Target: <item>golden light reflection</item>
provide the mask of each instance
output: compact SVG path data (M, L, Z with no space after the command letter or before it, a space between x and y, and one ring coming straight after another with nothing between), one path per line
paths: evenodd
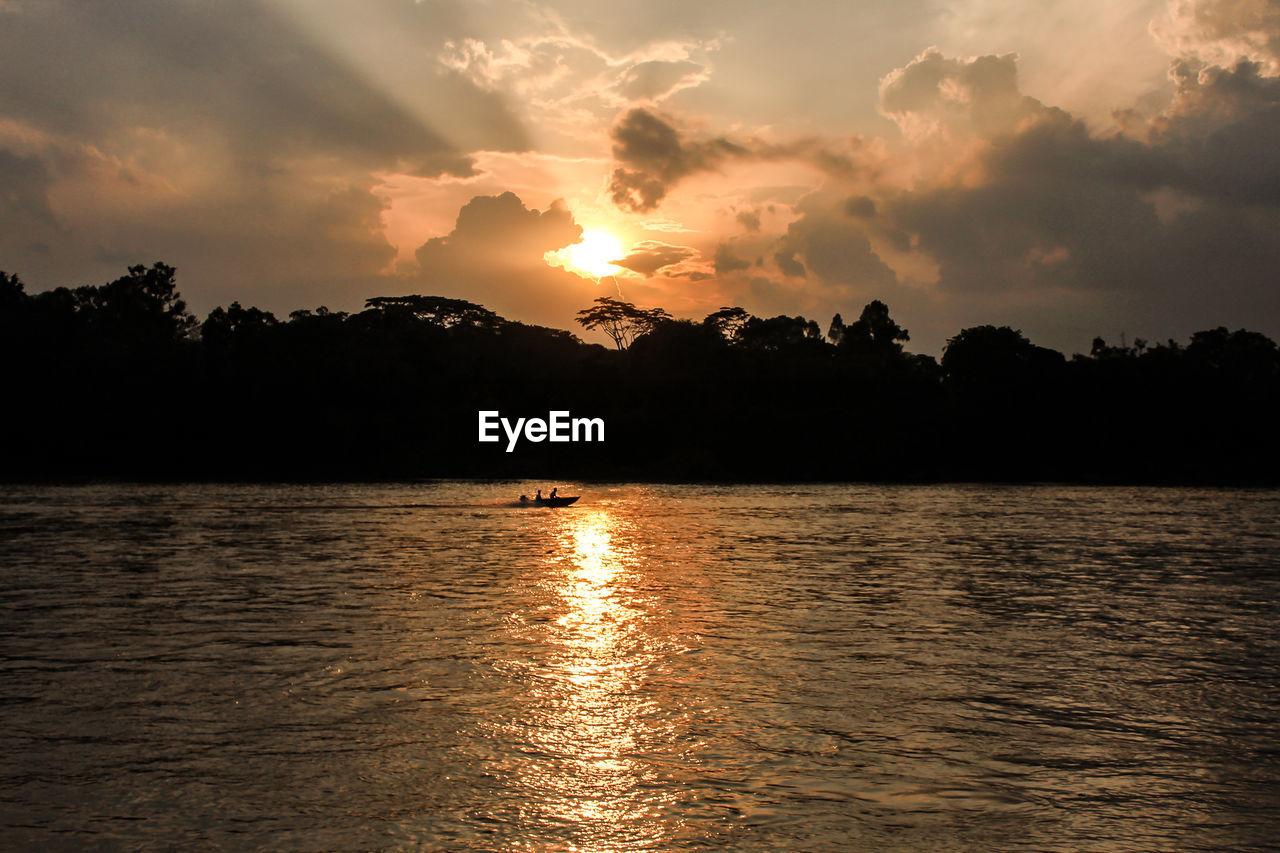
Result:
M646 677L655 663L646 623L651 605L634 590L638 563L619 521L606 510L560 514L541 578L554 619L543 622L536 641L547 649L531 699L529 727L538 770L522 780L541 822L574 825L578 851L628 850L661 838L667 829L660 817L665 801L653 767L640 758L663 735L652 730L651 703L644 695Z
M562 593L569 607L558 623L580 635L589 627L599 627L612 608L617 606L611 584L619 569L617 556L612 549L607 517L598 514L572 524L569 530L572 546L571 565ZM611 639L612 630L608 630L595 635L595 640ZM611 624L604 627L612 629Z

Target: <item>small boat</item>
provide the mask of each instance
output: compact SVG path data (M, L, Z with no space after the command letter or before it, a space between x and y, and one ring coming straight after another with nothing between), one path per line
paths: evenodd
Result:
M568 506L579 500L579 496L569 496L537 497L530 499L525 495L521 495L519 500L510 505L517 507L561 507Z
M568 506L576 502L580 496L558 496L539 499L534 499L531 503L538 506L555 507L559 507Z

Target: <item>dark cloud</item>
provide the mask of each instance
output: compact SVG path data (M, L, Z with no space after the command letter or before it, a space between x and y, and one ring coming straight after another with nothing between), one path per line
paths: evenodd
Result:
M750 261L741 258L735 255L729 245L725 243L719 243L716 249L713 261L714 269L718 275L724 275L733 272L748 269L751 265Z
M900 157L916 169L903 180L872 165L843 174L830 169L828 186L796 202L797 217L770 251L781 276L771 289L759 278L751 290L794 312L816 303L849 311L872 297L917 306L911 324L938 339L955 322L1007 322L1040 332L1047 344L1067 349L1087 343L1074 339L1083 334L1185 335L1207 325L1246 325L1275 335L1280 326L1280 81L1262 61L1244 60L1218 67L1197 58L1173 60L1173 100L1150 118L1127 117L1124 131L1096 132L1067 113L1020 94L1012 56L957 60L930 50L884 80L882 110L897 121L908 140ZM803 293L786 285L801 274L807 276Z
M1172 162L1166 181L1170 186L1202 196L1247 203L1280 204L1280 78L1262 76L1260 64L1241 60L1234 68L1201 67L1199 63L1178 62L1172 67L1177 89L1174 105L1153 124L1149 142L1154 150Z
M637 212L650 211L658 206L672 185L691 174L714 169L727 159L748 156L747 148L723 138L700 141L684 140L672 123L645 109L633 109L612 129L613 155L619 165L613 170L609 187L614 203L625 209Z
M843 207L844 212L850 216L861 218L870 218L875 216L876 212L875 200L865 195L858 195L852 196L845 200Z
M807 277L806 269L803 263L797 259L795 248L784 248L774 253L774 262L785 276L803 278Z
M764 142L758 139L734 140L722 136L709 139L689 139L682 135L671 120L641 107L627 113L612 129L614 159L617 164L612 173L609 188L614 203L625 210L641 212L656 208L676 184L692 174L716 170L729 161L803 161L830 175L846 180L866 180L878 172L881 166L862 138L852 137L836 147L818 139L801 139L781 144ZM806 188L758 188L757 192L769 197L781 190L788 194L802 195ZM743 212L738 219L751 230L752 223L759 226L759 212Z
M918 114L897 114L904 128L943 128L954 139L984 139L950 164L966 180L923 181L909 191L885 192L876 202L880 215L869 225L909 236L908 244L937 263L940 289L953 297L989 301L997 295L1043 324L1086 326L1077 311L1090 314L1097 329L1121 327L1187 332L1204 324L1264 323L1274 331L1280 320L1276 275L1280 268L1280 79L1263 75L1260 63L1242 61L1229 68L1208 66L1199 60L1177 59L1172 65L1177 91L1168 109L1145 125L1128 124L1128 135L1095 133L1066 113L1027 102L1010 86L1007 70L983 72L988 81L955 101L926 95L923 82L915 99L905 99ZM931 55L924 64L946 70L949 79L972 80L971 70L989 57L965 63ZM1060 305L1059 318L1035 306Z
M789 226L787 233L782 240L780 254L803 256L804 268L829 288L870 298L877 294L885 294L898 284L896 275L872 249L869 238L860 223L849 218L840 208L830 209L822 204L814 203L802 206L803 215ZM779 260L779 266L789 275L796 275Z
M743 307L754 314L764 317L780 314L794 314L800 311L808 310L809 303L802 292L795 291L784 284L766 276L755 276L749 280L746 290L740 296Z
M448 236L431 239L417 250L417 258L424 267L434 267L440 259L456 253L486 252L488 256L487 264L498 266L523 263L524 259L535 255L540 259L545 252L575 243L581 238L583 232L561 201L554 202L546 211L529 210L512 191L496 196L476 196L460 210L454 229Z
M749 232L759 232L761 225L761 216L759 210L744 210L738 212L736 216L736 221L744 227Z
M636 243L629 254L624 258L613 260L613 264L649 277L660 270L683 262L697 255L696 250L688 247L670 245L659 241L646 240Z
M431 239L418 249L416 255L420 270L406 285L411 291L474 300L510 318L571 329L574 313L588 305L599 293L595 283L545 263L544 254L579 241L582 231L562 202L555 202L546 211L529 210L517 196L509 192L496 196L476 196L461 209L453 231L449 235Z
M1 268L20 272L30 281L29 269L23 263L33 259L45 262L52 257L52 247L65 239L65 229L49 203L48 197L53 181L46 163L41 158L5 150L0 146L0 260Z
M1208 69L1181 78L1178 98L1145 140L1094 135L1082 124L1057 111L1048 111L993 141L977 161L984 179L977 185L924 188L891 201L891 213L941 265L942 286L963 290L1052 285L1123 291L1194 291L1185 280L1192 271L1206 275L1225 254L1238 260L1252 258L1259 264L1251 276L1238 268L1233 271L1261 281L1274 273L1276 238L1266 238L1280 206L1280 80L1259 77L1257 65L1242 63L1234 69ZM1216 248L1197 235L1212 232Z
M0 231L15 232L33 226L56 229L58 225L56 217L48 202L48 192L52 183L46 164L39 158L0 149L0 227Z
M1016 56L1012 55L978 57L970 60L946 58L935 49L930 49L902 68L891 73L882 80L880 108L884 114L894 119L909 137L975 135L989 137L1012 130L1023 120L1041 115L1049 109L1035 99L1021 94L1017 84Z

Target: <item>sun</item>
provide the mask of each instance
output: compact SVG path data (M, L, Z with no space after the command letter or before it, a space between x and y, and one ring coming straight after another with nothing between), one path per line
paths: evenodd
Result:
M613 234L607 231L592 229L584 232L579 242L559 250L548 253L547 261L583 276L596 279L614 275L622 271L614 262L622 258L625 254L621 241Z

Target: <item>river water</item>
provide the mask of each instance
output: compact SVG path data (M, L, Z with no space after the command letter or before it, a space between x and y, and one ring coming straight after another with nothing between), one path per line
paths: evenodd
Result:
M0 847L13 850L473 850L1232 851L1274 849L1280 828L1280 491L954 486L561 486L584 497L570 509L513 508L506 501L541 484L435 483L418 485L5 487L0 490Z

